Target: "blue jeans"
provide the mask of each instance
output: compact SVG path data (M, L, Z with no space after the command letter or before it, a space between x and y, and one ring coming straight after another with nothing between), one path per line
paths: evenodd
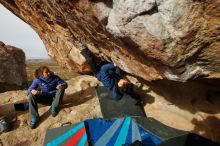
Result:
M55 95L56 96L49 96L41 95L37 95L29 94L29 111L31 118L35 118L39 116L38 111L38 107L37 103L51 104L52 102L52 108L58 108L59 105L62 101L65 90L66 89L58 89Z

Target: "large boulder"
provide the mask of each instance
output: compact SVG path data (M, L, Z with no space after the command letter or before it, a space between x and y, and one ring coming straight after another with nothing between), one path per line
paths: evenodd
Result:
M110 0L106 1L96 0L84 0L76 1L58 0L54 1L38 0L31 1L7 0L0 0L3 5L26 22L39 34L45 45L50 56L56 60L61 65L78 72L88 72L88 66L85 62L85 59L81 56L77 42L80 41L88 46L91 51L97 56L99 60L112 60L122 69L128 73L148 81L160 79L165 79L181 81L185 81L199 77L219 78L220 66L220 51L219 47L220 31L220 0L147 0L143 1L129 0Z
M25 60L25 56L24 52L20 49L7 45L6 45L2 42L0 42L0 87L1 85L0 92L1 92L9 90L20 89L24 87L24 86L27 82L27 78Z
M208 89L210 84L206 84L202 87L204 82L191 83L186 81L200 77L211 79L220 78L220 7L220 1L218 0L123 0L80 0L76 1L62 0L30 0L26 1L16 0L0 0L3 5L31 26L37 32L47 48L48 54L62 66L74 71L84 73L88 73L89 69L84 57L80 53L80 48L78 42L84 43L92 52L98 63L105 61L112 61L131 76L130 78L135 77L133 82L147 93L144 100L149 100L144 107L148 115L156 118L173 127L198 133L202 135L210 132L209 138L219 141L219 136L213 133L219 133L219 84L216 84L215 94ZM206 123L211 126L214 125L211 129ZM175 113L179 116L174 117Z

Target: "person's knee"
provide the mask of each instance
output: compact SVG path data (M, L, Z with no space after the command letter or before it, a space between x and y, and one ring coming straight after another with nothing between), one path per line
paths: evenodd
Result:
M57 89L57 92L61 92L62 93L63 92L64 94L65 90L66 89Z
M35 98L35 96L31 93L27 95L29 96L28 97L29 101L36 99Z
M58 89L56 92L56 97L62 97L64 95L65 91L65 89Z

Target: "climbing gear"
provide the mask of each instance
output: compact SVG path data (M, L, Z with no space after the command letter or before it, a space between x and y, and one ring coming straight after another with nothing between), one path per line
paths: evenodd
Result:
M31 130L32 129L35 129L36 128L39 121L39 116L32 118L30 125Z
M52 106L51 115L54 117L56 117L58 113L58 112L57 108L53 107Z
M6 132L10 131L11 127L9 123L4 119L0 119L0 132Z

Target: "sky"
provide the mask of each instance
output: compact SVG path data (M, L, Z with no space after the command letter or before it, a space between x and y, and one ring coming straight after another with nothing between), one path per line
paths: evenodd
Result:
M45 47L42 41L36 32L27 24L22 20L15 15L4 7L1 3L0 5L0 42L1 40L4 44L13 46L21 49L25 52L26 58L27 59L37 59L37 58L41 59L45 58L49 58Z

